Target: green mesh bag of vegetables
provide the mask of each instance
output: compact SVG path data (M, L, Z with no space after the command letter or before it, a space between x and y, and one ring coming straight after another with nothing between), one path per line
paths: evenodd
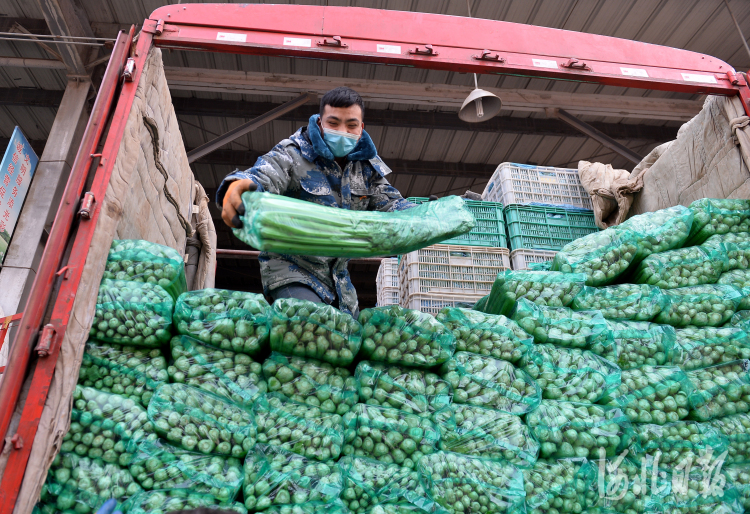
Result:
M343 503L339 501L335 501L329 503L323 504L319 502L309 502L304 504L273 506L264 511L264 514L319 514L324 511L327 514L350 514Z
M433 418L441 435L439 446L441 450L488 458L502 459L520 466L529 466L536 462L539 451L539 444L532 436L528 428L518 416L495 410L471 405L454 404L434 414Z
M511 315L512 319L538 343L548 343L563 347L578 348L588 348L594 345L610 345L612 341L612 335L605 320L600 311L575 311L566 307L549 307L536 305L526 299L520 299Z
M659 325L647 322L625 321L606 321L613 340L592 345L591 351L615 364L623 370L646 365L660 366L671 363L676 336L674 327L666 325Z
M550 344L531 345L519 365L537 383L545 399L574 401L592 403L601 398L609 389L619 386L621 370L616 365L587 350L564 348L558 348Z
M42 488L40 500L38 506L42 512L72 512L84 514L94 513L109 499L115 499L118 505L142 490L128 471L115 464L108 464L99 459L92 459L72 453L58 453L48 471L47 478Z
M544 459L579 458L595 459L600 457L601 448L607 457L613 457L631 444L633 429L628 417L619 408L583 403L549 400L543 400L538 409L526 415L526 423L534 436L541 444L540 457Z
M454 395L452 400L456 403L482 406L518 415L534 410L541 400L541 392L539 387L526 372L516 368L507 361L477 355L467 352L457 352L450 360L441 367L440 372L443 377L451 386Z
M152 347L157 347L168 341L171 336L172 316L175 300L160 286L148 283L132 282L105 279L100 283L93 322L90 331L90 337L103 342L111 342L119 344Z
M190 336L216 348L254 355L262 352L267 346L270 328L270 308L263 295L243 292L217 289L205 289L188 292L180 296L175 307L174 320L178 333Z
M667 289L717 283L728 262L725 252L697 246L693 246L651 255L638 264L634 271L633 282L640 284L647 284L656 286L662 289Z
M114 239L112 243L108 255L103 278L108 279L141 282L158 285L165 289L175 301L187 288L183 258L175 249L162 245L142 240L120 240Z
M750 463L750 414L735 414L712 420L704 424L706 424L719 431L728 440L728 453L726 459L726 463L731 464Z
M653 320L657 323L671 325L676 327L697 326L719 326L728 321L738 308L742 295L736 287L722 284L706 285L692 286L663 291L665 295L669 296L670 302L669 306L665 309Z
M170 343L174 363L168 367L170 382L185 384L207 391L221 398L247 408L251 407L260 394L267 392L268 386L261 373L261 364L252 360L248 355L227 350L220 350L202 343L187 336L174 336Z
M602 402L621 407L630 420L635 423L646 423L663 425L669 422L675 422L687 417L690 407L689 399L693 389L690 381L684 372L674 366L655 366L647 365L622 371L621 378L621 384L616 388L610 391L602 398Z
M703 421L735 414L747 413L750 409L750 360L738 360L687 372L687 376L694 389L693 393L690 397L691 410L690 415L692 419Z
M730 326L740 328L746 331L746 329L748 326L748 321L750 321L750 310L740 310L736 312L724 326L725 327Z
M101 391L113 393L126 396L140 403L141 406L146 407L154 391L160 384L168 381L167 363L160 349L152 349L104 343L89 339L86 344L79 373L78 385L93 387Z
M724 234L750 231L750 200L734 199L714 199L705 198L692 202L689 208L695 214L689 237L684 246L699 245L715 234Z
M619 457L611 459L593 461L588 464L596 469L597 481L591 486L594 490L594 503L589 505L587 513L604 514L615 512L622 514L642 514L661 513L663 504L670 494L672 483L672 477L665 470L654 470L645 463Z
M362 326L350 315L342 312L328 305L290 298L283 298L275 301L272 307L271 316L272 324L270 342L271 350L285 354L321 360L337 366L349 366L360 349L362 338Z
M73 405L69 430L65 435L59 450L63 453L73 453L93 459L100 459L109 464L116 464L122 467L127 467L132 459L138 443L147 440L156 440L157 436L144 408L130 398L97 390L90 387L76 386L73 395Z
M525 298L536 304L557 307L569 306L573 301L574 297L583 289L586 279L586 275L578 273L564 273L544 271L515 271L507 270L498 274L493 284L485 310L486 313L509 315L518 300Z
M676 339L673 357L671 363L678 366L685 371L703 368L726 362L743 359L750 359L750 338L744 330L734 327L688 327L676 330Z
M359 400L369 405L395 408L404 412L421 416L429 416L434 412L450 404L452 400L452 392L449 384L438 375L423 370L411 369L369 361L363 361L358 364L354 374Z
M343 417L337 414L323 412L320 408L285 399L284 397L275 393L270 393L260 397L252 408L258 428L257 439L259 443L275 446L321 462L335 461L340 457L344 442Z
M400 502L396 503L387 503L375 505L366 514L448 514L448 511L433 502L428 507L424 507L406 502Z
M440 506L452 514L467 514L475 512L490 513L523 512L525 493L522 473L520 469L508 463L500 461L464 455L456 453L440 451L434 454L426 456L420 460L418 470L429 495Z
M693 220L693 213L689 208L680 205L634 216L613 228L617 230L627 230L635 234L637 249L636 262L642 260L650 255L682 247L689 235Z
M392 212L342 210L270 193L246 192L242 196L245 212L241 217L243 228L232 230L237 238L259 250L284 254L345 258L386 256L405 254L445 240L470 232L477 222L460 197L448 196L432 202L427 202L407 210Z
M595 469L589 465L587 460L582 458L570 458L555 460L538 460L532 468L522 469L526 496L526 514L543 514L555 512L562 514L579 514L585 511L586 506L594 502L592 486L597 480Z
M415 469L420 457L435 452L440 436L435 424L428 418L406 413L396 409L362 404L357 404L353 410L345 416L345 440L344 455L372 458L388 464L394 463L409 469Z
M343 476L338 464L318 462L278 447L258 443L248 454L244 464L244 505L251 511L263 511L272 506L304 504L310 502L326 503L336 500L343 490Z
M239 491L243 478L242 461L236 458L205 454L183 450L160 440L156 441L145 441L140 444L129 468L134 479L146 490L171 489L189 489L196 493L208 494L223 502L233 501Z
M452 332L456 340L456 351L465 351L512 362L516 362L521 358L524 348L523 341L529 341L529 336L514 321L504 316L487 314L474 310L450 307L446 307L435 317Z
M611 320L634 321L649 321L656 317L668 304L669 298L661 292L659 288L645 284L618 284L604 287L591 287L587 286L573 299L572 308L576 310L600 310L605 318Z
M473 309L473 310L481 312L486 312L487 303L490 295L488 294L483 297L474 304Z
M148 415L158 434L169 442L190 451L195 450L204 454L214 454L242 458L255 445L256 428L251 412L218 396L200 389L182 384L164 384L158 388L148 407Z
M703 466L694 465L686 471L681 469L672 471L671 476L672 482L669 494L664 499L660 507L666 514L741 514L743 510L737 489L731 481L726 480L726 475L722 474L717 463L706 462ZM712 469L712 464L717 465Z
M655 465L670 469L690 459L694 463L702 456L710 452L717 456L728 449L728 439L715 428L708 424L687 420L683 420L663 425L647 424L635 424L635 436L631 451L638 456L647 455Z
M390 306L365 309L359 314L359 321L362 325L363 342L361 350L363 358L392 364L419 367L431 367L446 362L455 351L456 342L453 334L430 314L395 306Z
M736 269L746 269L750 268L750 233L746 232L737 232L711 236L701 245L705 248L710 248L722 251L726 254L727 260L725 271Z
M722 274L718 281L719 284L725 284L737 287L740 291L742 296L740 300L737 308L741 310L746 310L750 309L750 270L746 269L734 269L726 272Z
M722 468L723 472L726 476L728 480L732 482L736 489L739 497L738 500L747 513L750 509L750 464L730 464Z
M188 489L167 489L163 490L144 491L130 498L124 505L124 511L128 514L166 514L172 512L199 509L227 511L233 511L239 514L247 514L247 510L240 502L222 502L210 495L194 492Z
M344 487L340 498L351 514L367 514L374 506L388 504L401 504L405 506L409 505L430 512L434 506L433 502L427 498L426 492L420 483L417 471L394 463L388 464L369 458L345 456L338 462L344 475Z
M343 415L350 411L359 399L356 380L346 368L335 367L331 364L320 361L298 357L290 357L274 352L263 364L263 373L267 380L269 392L278 393L293 401L319 407L323 412Z
M623 229L615 230L611 228L598 232L592 233L566 244L553 258L552 270L567 273L582 273L586 275L586 285L593 286L599 286L613 283L618 277L626 271L635 260L637 252L637 237L632 231Z

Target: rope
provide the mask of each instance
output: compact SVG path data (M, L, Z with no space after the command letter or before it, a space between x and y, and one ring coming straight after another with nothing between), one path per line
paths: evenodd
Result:
M160 161L159 156L160 151L159 146L159 138L158 129L155 121L144 114L143 119L144 124L151 135L155 166L164 178L165 182L163 190L164 195L168 201L172 204L176 211L180 223L184 229L188 238L194 234L190 224L181 213L178 204L176 200L167 189L168 173Z

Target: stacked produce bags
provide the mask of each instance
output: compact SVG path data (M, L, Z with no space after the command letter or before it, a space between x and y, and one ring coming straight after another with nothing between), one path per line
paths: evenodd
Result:
M181 272L179 259L165 259L168 252L142 242L115 242L81 369L71 423L41 496L40 512L92 512L113 496L126 514L199 507L282 514L423 514L470 513L553 514L740 513L750 506L750 316L750 227L750 200L701 200L688 207L680 206L634 217L621 225L574 241L557 254L550 271L507 271L498 275L490 294L474 309L447 307L436 316L395 306L363 310L357 319L325 304L283 298L270 306L261 295L213 289L174 294Z

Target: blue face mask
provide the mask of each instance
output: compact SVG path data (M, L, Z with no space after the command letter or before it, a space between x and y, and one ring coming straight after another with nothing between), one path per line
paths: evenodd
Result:
M339 158L344 157L350 153L355 147L361 136L359 135L346 132L329 129L325 129L323 132L325 142L335 157Z

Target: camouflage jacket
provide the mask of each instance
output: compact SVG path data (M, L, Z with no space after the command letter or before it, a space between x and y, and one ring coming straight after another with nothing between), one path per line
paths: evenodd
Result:
M397 211L413 207L385 178L391 171L378 156L372 139L365 131L354 149L347 157L348 162L342 170L324 141L317 123L318 115L310 117L309 126L301 128L291 136L277 144L271 151L259 158L253 167L245 171L235 170L224 179L217 191L216 200L220 208L229 183L238 179L251 179L258 187L258 191L266 191L327 206L353 210ZM359 311L357 296L348 271L348 259L308 256L283 255L262 252L259 258L262 280L265 293L291 283L301 283L311 287L327 304L339 299L339 309L355 316Z

